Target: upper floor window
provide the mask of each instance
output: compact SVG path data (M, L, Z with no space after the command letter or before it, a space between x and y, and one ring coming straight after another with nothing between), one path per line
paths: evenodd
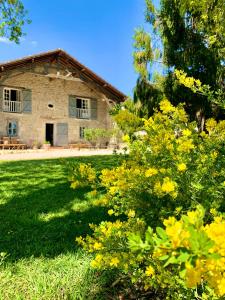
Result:
M98 100L94 98L89 99L89 98L78 97L71 95L69 95L69 103L68 101L69 107L69 117L71 117L81 119L93 120L97 120L97 116Z
M20 101L20 90L16 89L8 88L4 88L4 100L9 101Z
M3 111L8 112L21 112L21 92L19 89L9 88L4 88L3 91Z
M88 99L77 98L76 101L77 117L83 119L89 119L90 117L90 100Z
M76 105L77 108L82 109L88 109L89 107L89 99L85 99L77 98Z

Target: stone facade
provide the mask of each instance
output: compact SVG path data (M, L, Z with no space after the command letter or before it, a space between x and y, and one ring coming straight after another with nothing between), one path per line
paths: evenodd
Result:
M17 126L17 135L20 140L28 145L36 143L44 144L46 137L46 124L53 124L53 139L52 144L55 146L62 146L66 143L70 144L77 142L81 139L80 134L81 128L111 128L112 123L108 112L113 99L109 99L108 95L98 88L97 84L84 81L78 77L70 76L66 68L57 66L53 64L47 67L47 72L45 63L34 64L26 66L14 69L7 73L2 73L0 81L1 104L0 115L0 136L8 136L8 127L10 122L16 122ZM21 102L25 101L23 91L29 90L31 97L31 111L26 112L22 110L21 112L6 112L3 107L4 101L4 88L19 89L20 98ZM69 111L69 96L85 99L95 99L97 106L97 114L95 119L80 119L76 117L71 117ZM66 130L63 134L67 136L63 143L60 137L60 124L64 124Z

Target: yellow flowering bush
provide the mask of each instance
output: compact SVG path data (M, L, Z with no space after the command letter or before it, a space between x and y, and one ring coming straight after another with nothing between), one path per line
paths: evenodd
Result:
M157 227L155 234L150 227L147 232L151 234L146 235L145 240L142 240L140 234L136 235L130 236L129 240L130 248L136 255L143 252L143 246L144 244L145 256L151 258L157 266L155 271L151 265L151 271L147 266L145 273L150 275L149 278L143 278L146 286L153 284L153 277L161 276L160 271L165 272L169 270L172 276L177 276L182 282L185 288L192 289L196 294L199 288L199 297L202 296L202 299L209 299L208 297L213 295L214 299L219 299L225 295L225 220L221 217L216 216L211 223L204 225L204 210L200 205L195 211L191 211L184 215L179 220L173 216L163 221L165 228ZM160 265L164 267L160 270L158 267Z
M133 284L140 286L146 290L159 291L161 299L195 299L195 297L212 297L203 299L218 299L223 296L224 271L223 234L224 223L223 219L214 219L214 214L225 211L225 149L224 145L225 135L225 121L218 122L212 119L206 121L207 132L199 133L196 129L196 123L189 121L182 105L175 107L165 98L160 104L160 110L147 120L143 120L142 130L146 133L134 139L126 139L129 149L129 155L125 156L120 165L112 169L104 169L97 174L89 165L82 173L79 168L71 181L73 187L79 186L79 179L93 187L100 195L95 204L106 206L109 215L115 218L115 222L103 222L98 225L91 225L94 234L77 240L88 251L94 253L94 258L91 264L94 268L103 269L117 268L130 279ZM195 210L200 205L205 208ZM91 178L87 179L89 170ZM187 212L185 216L181 214Z
M92 168L90 164L89 164L82 163L77 166L73 166L69 179L71 183L71 188L75 189L80 187L84 187L88 186L95 187L96 181L97 175L96 177L96 172L94 168Z

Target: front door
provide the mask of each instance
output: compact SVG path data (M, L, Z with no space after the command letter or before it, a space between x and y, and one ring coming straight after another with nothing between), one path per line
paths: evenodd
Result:
M46 126L46 134L45 138L48 143L49 141L52 146L53 146L53 138L54 128L54 124L51 124L47 123Z

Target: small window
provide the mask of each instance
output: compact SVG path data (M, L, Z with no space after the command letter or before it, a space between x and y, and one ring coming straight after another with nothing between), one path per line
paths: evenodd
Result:
M17 136L18 130L17 122L15 121L10 121L8 124L8 136Z
M54 105L52 104L48 104L48 108L53 109L54 107Z
M6 88L4 88L3 95L5 101L20 101L20 90L16 89Z
M84 137L85 127L80 127L79 133L80 137L80 139L84 139Z

